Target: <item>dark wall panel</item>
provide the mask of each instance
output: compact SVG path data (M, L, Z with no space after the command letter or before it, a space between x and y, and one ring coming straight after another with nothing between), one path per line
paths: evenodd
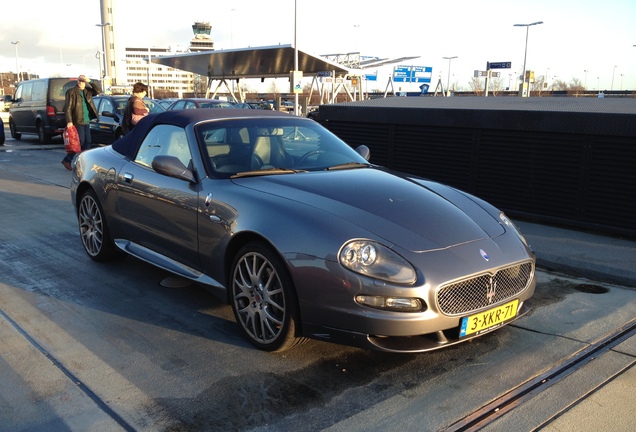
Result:
M321 122L353 147L364 144L371 149L371 162L445 183L474 194L517 216L636 237L636 99L615 102L574 100L540 101L518 98L485 102L455 98L388 98L388 100L320 106Z

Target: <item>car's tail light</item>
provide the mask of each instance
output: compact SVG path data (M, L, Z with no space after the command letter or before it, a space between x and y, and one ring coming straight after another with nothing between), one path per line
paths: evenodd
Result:
M50 117L51 117L55 116L56 112L55 107L51 106L47 106L46 108L47 116Z

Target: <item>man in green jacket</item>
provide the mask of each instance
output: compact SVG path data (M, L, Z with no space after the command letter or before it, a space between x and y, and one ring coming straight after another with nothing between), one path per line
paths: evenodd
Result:
M66 93L64 110L67 124L67 128L73 126L77 129L82 151L90 149L92 145L90 130L90 120L98 117L97 110L93 102L92 97L101 93L101 89L98 83L92 81L84 75L79 75L77 82L77 86L70 88ZM76 153L68 153L61 162L66 169L72 170L71 162Z

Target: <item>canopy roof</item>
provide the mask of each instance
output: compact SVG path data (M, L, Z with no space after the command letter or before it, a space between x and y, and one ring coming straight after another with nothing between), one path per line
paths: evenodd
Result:
M280 45L267 47L245 48L182 54L169 56L153 57L151 62L187 71L213 79L256 78L289 77L290 72L294 70L295 49L290 45ZM335 71L337 76L347 74L350 70L338 64L321 57L308 54L298 50L298 70L302 71L304 76L315 76L320 72Z

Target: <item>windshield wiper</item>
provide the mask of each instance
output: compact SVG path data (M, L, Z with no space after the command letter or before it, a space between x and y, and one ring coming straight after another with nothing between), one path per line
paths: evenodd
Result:
M307 172L306 170L300 170L281 168L267 168L269 169L264 169L248 171L240 172L233 175L229 178L236 178L254 176L268 175L285 174L293 174Z
M359 168L368 167L371 165L367 163L351 162L347 162L349 163L345 163L336 165L326 168L326 170L337 170L346 169Z

